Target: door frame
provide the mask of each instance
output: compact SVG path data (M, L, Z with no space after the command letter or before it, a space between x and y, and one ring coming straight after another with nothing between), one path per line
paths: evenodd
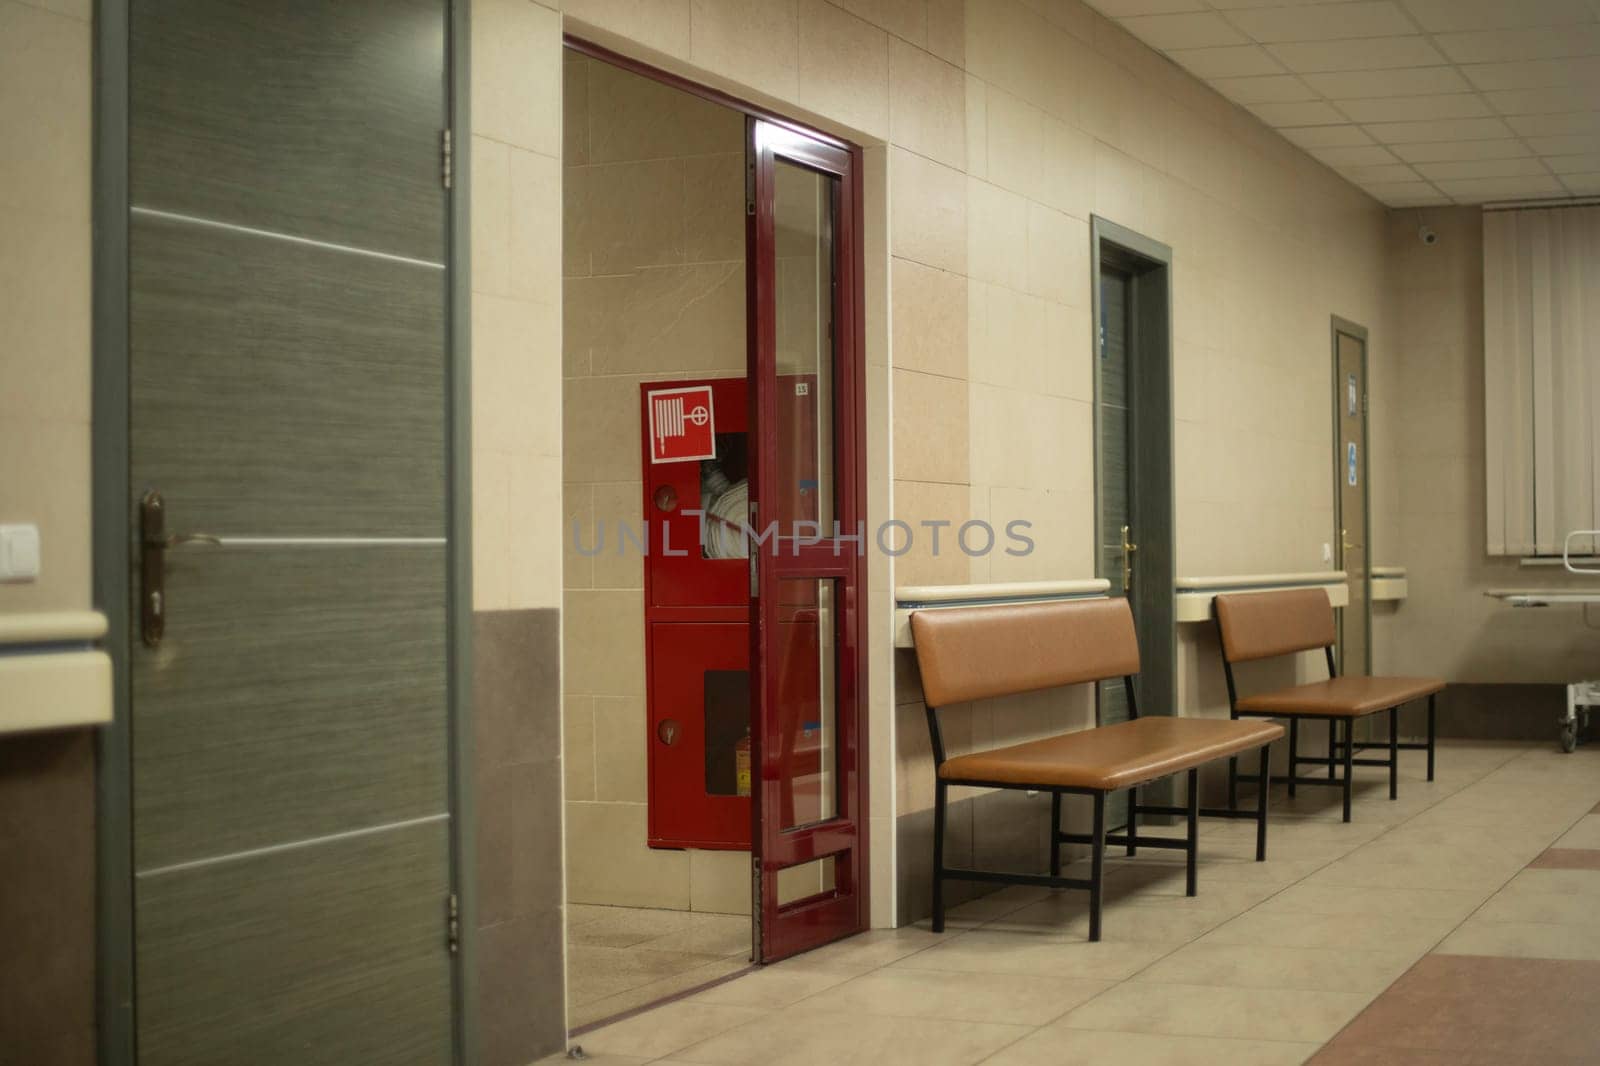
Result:
M1373 560L1370 467L1370 344L1368 328L1336 315L1330 315L1331 378L1333 403L1332 434L1334 461L1333 525L1332 535L1338 548L1335 563L1342 568L1344 563L1341 530L1347 529L1343 522L1342 481L1345 472L1343 438L1340 423L1341 402L1344 392L1340 379L1339 338L1341 334L1359 340L1361 347L1361 381L1362 387L1361 436L1358 459L1358 474L1364 514L1361 535L1366 557L1363 604L1366 624L1365 662L1360 674L1371 674L1372 654L1372 606L1371 593ZM1344 660L1343 626L1346 607L1340 609L1338 627L1338 661L1341 675L1348 673Z
M1091 342L1095 484L1094 547L1098 567L1106 532L1102 527L1104 477L1100 411L1101 371L1099 354L1103 323L1100 276L1105 265L1131 274L1129 382L1141 417L1135 417L1130 472L1141 456L1163 458L1154 464L1156 477L1141 476L1132 493L1141 521L1137 547L1143 581L1132 596L1140 646L1139 705L1143 714L1175 714L1177 710L1177 639L1175 601L1175 460L1172 346L1172 250L1168 246L1095 214L1090 221Z
M840 195L850 197L850 208L857 223L850 247L854 277L849 300L839 304L850 308L848 316L840 314L840 329L849 329L854 352L852 384L856 417L852 426L835 426L836 435L847 432L855 437L854 501L863 520L867 514L866 424L867 412L866 383L864 154L861 146L762 106L619 52L572 32L564 32L562 47L725 107L757 121L773 125L848 154L851 179ZM857 795L856 845L860 859L856 886L858 931L869 929L871 908L870 761L868 718L870 707L868 632L871 626L870 556L860 556L855 579L857 594L855 676L859 720L855 735L856 774L852 786ZM760 958L762 921L758 901L752 900L753 957ZM747 225L754 191L754 170L746 166ZM757 735L761 705L752 703L752 737ZM754 857L761 826L752 824L752 855ZM747 256L747 284L754 284L754 269ZM752 896L760 879L752 869ZM759 753L752 751L753 765L758 765ZM747 329L754 330L755 321L747 321ZM752 608L759 608L759 600L751 599ZM746 151L752 149L747 134Z
M96 803L96 1047L100 1066L131 1066L136 1060L131 780L131 643L130 463L129 232L130 0L97 0L93 32L91 499L93 604L108 619L104 645L112 663L112 720L97 732ZM451 881L459 902L458 949L452 960L452 1009L456 1063L477 1062L475 825L473 795L471 479L470 190L470 137L452 137L452 182L446 192L446 397L450 423L447 439L447 591L448 781ZM470 130L470 0L444 0L447 9L446 92L451 130Z

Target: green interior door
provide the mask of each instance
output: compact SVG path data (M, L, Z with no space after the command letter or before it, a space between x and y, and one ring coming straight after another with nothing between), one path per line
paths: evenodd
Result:
M1338 611L1338 652L1341 674L1362 675L1371 673L1370 646L1370 574L1368 500L1366 337L1335 324L1335 387L1337 536L1337 566L1346 572L1349 604Z
M131 716L136 1046L140 1064L441 1064L454 1060L453 970L446 915L452 887L448 786L446 198L438 153L446 116L447 0L283 0L134 0L130 14L130 537L134 583Z
M1132 276L1126 271L1103 265L1100 276L1101 319L1097 380L1097 443L1099 480L1097 528L1099 532L1097 576L1109 580L1111 597L1132 597L1138 573L1136 509L1130 481L1134 451L1134 414L1133 377L1129 372L1132 341ZM1123 721L1130 717L1123 681L1117 679L1099 684L1100 715L1103 725Z

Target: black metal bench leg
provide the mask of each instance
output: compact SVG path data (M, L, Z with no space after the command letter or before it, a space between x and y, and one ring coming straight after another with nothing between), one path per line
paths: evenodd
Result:
M1427 780L1430 782L1434 781L1435 764L1435 706L1436 694L1430 694L1428 701L1427 714Z
M1050 876L1060 877L1061 873L1061 842L1059 838L1061 827L1062 794L1054 791L1051 795L1050 855Z
M942 884L947 788L945 782L941 780L936 783L932 895L932 930L937 933L944 931L944 910Z
M1337 725L1336 719L1328 719L1327 775L1330 781L1336 779Z
M1103 865L1105 838L1105 811L1106 793L1096 791L1094 798L1091 871L1089 941L1098 942L1101 938L1102 903L1103 893Z
M1237 757L1230 757L1228 765L1227 807L1231 810L1237 808L1237 794L1238 762Z
M1291 718L1289 722L1289 765L1287 790L1289 797L1293 798L1296 794L1296 779L1298 775L1298 718Z
M1270 744L1262 746L1260 750L1260 779L1262 783L1257 795L1257 833L1256 862L1265 861L1266 850L1268 798L1269 790L1268 786L1270 765Z
M1187 775L1187 837L1186 896L1195 897L1197 893L1198 821L1199 799L1198 768L1191 768Z
M1343 735L1343 770L1344 774L1343 787L1343 821L1347 823L1351 821L1353 775L1353 718L1346 718L1344 722Z
M1399 755L1398 740L1398 707L1390 708L1388 713L1389 721L1389 791L1391 802L1398 798L1398 759Z
M1128 840L1126 846L1126 855L1131 858L1137 855L1136 835L1137 819L1138 789L1136 785L1129 790L1127 821L1127 830Z

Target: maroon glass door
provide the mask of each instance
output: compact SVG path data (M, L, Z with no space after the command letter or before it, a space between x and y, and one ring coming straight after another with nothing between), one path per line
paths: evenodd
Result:
M772 962L864 929L867 915L863 656L860 650L864 529L863 422L862 413L858 161L851 151L772 122L750 118L751 206L748 228L750 430L757 445L751 472L750 522L759 543L751 543L751 638L752 758L758 777L753 793L754 948L757 962Z

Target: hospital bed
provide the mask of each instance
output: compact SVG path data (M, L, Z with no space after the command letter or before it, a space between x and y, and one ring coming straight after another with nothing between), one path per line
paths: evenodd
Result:
M1516 608L1533 608L1557 606L1581 606L1586 618L1589 606L1600 606L1600 586L1592 589L1575 588L1559 589L1491 589L1485 594ZM1600 707L1600 680L1587 680L1568 683L1565 714L1558 720L1560 745L1568 753L1575 750L1582 732L1588 725L1591 711ZM1568 573L1600 576L1600 568L1577 566L1572 560L1570 548L1574 538L1600 536L1600 530L1578 530L1568 534L1563 544L1562 563Z

